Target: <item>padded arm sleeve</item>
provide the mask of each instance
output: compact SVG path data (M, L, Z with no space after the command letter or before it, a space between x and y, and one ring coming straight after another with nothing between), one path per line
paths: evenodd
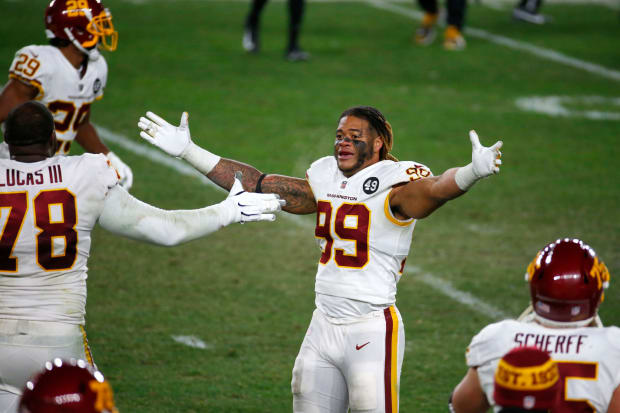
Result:
M192 210L177 210L169 211L154 207L135 198L117 184L108 193L104 202L103 210L99 218L99 224L107 230L115 234L142 241L164 246L174 246L212 233L234 221L234 212L228 206L225 201L208 207Z

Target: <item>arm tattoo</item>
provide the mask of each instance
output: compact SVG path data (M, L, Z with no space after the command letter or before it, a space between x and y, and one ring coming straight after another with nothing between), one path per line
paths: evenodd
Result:
M234 179L235 171L241 171L243 175L242 183L245 190L248 191L254 191L257 182L261 174L262 173L251 165L228 159L222 158L210 173L206 175L210 180L219 186L227 190L231 189Z
M296 214L308 214L316 212L316 202L309 184L305 179L291 177L280 175L267 175L263 180L261 184L262 193L276 193L288 203L282 210ZM232 186L235 172L240 170L243 174L243 186L246 191L253 192L262 173L258 170L250 165L229 159L222 158L210 173L206 175L212 182L229 191Z
M308 214L316 212L316 202L309 184L305 179L296 178L280 175L267 175L261 184L263 193L277 193L282 199L286 200L287 204L282 210L296 214Z

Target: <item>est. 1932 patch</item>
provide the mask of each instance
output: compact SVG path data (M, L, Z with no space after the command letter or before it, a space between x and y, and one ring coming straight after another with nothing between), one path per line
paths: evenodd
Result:
M372 194L378 190L379 186L379 179L375 177L371 177L367 179L366 179L363 184L363 191L367 194Z

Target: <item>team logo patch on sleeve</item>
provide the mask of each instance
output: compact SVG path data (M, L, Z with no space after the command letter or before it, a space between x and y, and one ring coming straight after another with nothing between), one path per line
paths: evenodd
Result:
M98 78L94 81L93 86L93 93L96 94L98 93L101 88L101 80Z
M367 179L366 179L363 184L363 190L365 193L369 195L374 193L378 190L379 186L379 179L375 177L371 177Z

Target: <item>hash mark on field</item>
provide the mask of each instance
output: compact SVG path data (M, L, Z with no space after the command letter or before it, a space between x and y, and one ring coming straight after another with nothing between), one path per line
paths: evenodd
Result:
M175 342L194 348L203 349L209 349L213 348L213 346L204 342L204 341L194 336L173 335L172 338Z
M494 34L484 30L470 27L464 29L465 34L474 37L481 38L505 47L526 52L541 58L595 74L616 81L620 81L620 71L610 69L600 65L592 63L568 56L554 50L536 46L529 43ZM389 11L416 20L421 21L424 13L380 0L366 0L366 4L372 7Z
M502 310L484 302L467 292L460 291L452 286L449 282L429 273L422 271L419 267L407 265L405 268L405 272L414 274L418 276L418 279L445 295L460 303L465 305L477 312L494 319L501 319L510 318L510 316Z
M620 121L620 98L609 98L598 96L532 96L519 98L515 102L520 109L527 111L531 111L557 117L580 117L595 120L603 120ZM583 110L568 109L565 105L572 105L579 104L583 106L593 105L614 106L619 109L615 111Z

